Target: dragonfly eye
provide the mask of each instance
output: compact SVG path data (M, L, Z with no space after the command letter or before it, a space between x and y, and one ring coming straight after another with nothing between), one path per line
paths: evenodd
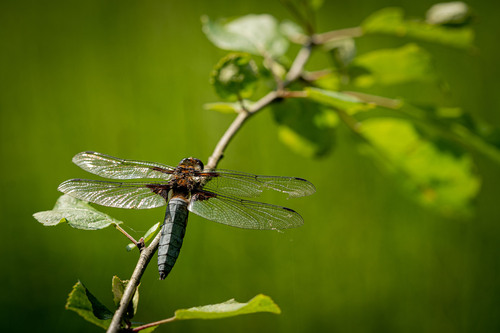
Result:
M202 171L204 169L204 165L201 160L200 160L196 158L190 157L188 158L184 158L179 164L179 166L187 167L191 167L198 171Z

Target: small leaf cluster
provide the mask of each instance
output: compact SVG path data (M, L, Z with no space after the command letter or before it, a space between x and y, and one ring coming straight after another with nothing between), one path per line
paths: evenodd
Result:
M476 170L472 152L479 152L500 164L500 149L499 131L473 118L464 110L448 103L445 92L448 86L440 76L433 62L432 55L420 42L433 43L454 48L459 52L467 52L474 49L471 9L463 2L436 4L429 9L422 19L408 19L401 8L389 7L375 12L354 28L317 32L315 28L315 14L323 1L282 0L296 20L280 22L270 14L248 15L231 20L203 18L203 30L209 40L217 47L231 52L216 66L211 82L223 102L207 103L206 109L227 113L256 112L255 106L261 106L268 93L274 91L279 97L267 104L277 125L277 135L282 142L297 154L312 158L323 158L333 152L341 130L350 132L355 139L355 149L369 158L396 181L407 195L422 205L446 216L468 216L471 212L471 203L480 190L481 180ZM407 41L403 46L373 50L359 55L355 46L358 39L382 34ZM304 52L321 53L326 61L324 68L310 70ZM234 84L223 86L221 70L228 63L232 66L225 80ZM241 68L232 64L231 59L243 59ZM433 91L439 98L426 98L425 91ZM302 50L297 54L289 47L296 43ZM415 88L424 92L416 99Z
M57 201L53 210L38 212L33 215L38 221L46 226L54 226L62 223L66 223L72 227L77 229L88 230L97 230L105 228L111 225L117 225L122 223L122 222L106 214L99 211L84 201L80 200L68 195L62 195Z
M235 101L250 97L253 94L258 77L257 68L255 63L252 59L249 54L243 53L232 53L220 60L220 61L215 67L211 77L211 83L217 91L218 95L227 100L231 100Z
M277 314L281 313L280 309L269 296L260 294L245 303L236 302L234 299L221 303L176 310L174 316L167 319L152 323L147 324L131 321L137 312L139 297L139 287L137 287L132 300L129 304L124 318L125 326L121 331L130 332L153 332L159 325L178 320L203 319L218 319L253 313L266 312ZM100 301L90 291L82 282L78 281L74 286L67 300L66 309L73 311L86 320L107 330L110 325L114 312L109 309ZM116 308L119 306L123 293L128 282L120 279L114 275L112 283L113 302Z
M258 295L246 303L239 303L233 300L229 300L223 303L176 310L174 317L147 324L132 321L137 312L139 301L139 285L135 291L131 301L126 308L121 327L122 331L133 332L151 332L160 325L176 320L199 319L215 319L260 312L281 313L279 308L270 297L263 295ZM65 194L58 199L53 210L40 212L34 214L35 219L46 226L55 226L65 223L74 228L84 230L97 230L112 226L125 233L119 226L122 222L111 217L97 210L88 203ZM78 281L74 286L68 297L66 309L73 311L86 320L107 330L115 313L95 296L90 291L82 282ZM114 276L112 280L112 289L114 309L119 307L128 281ZM141 239L142 245L150 241L158 232L161 226L159 222L151 227ZM127 245L127 251L130 251L140 243L135 242Z

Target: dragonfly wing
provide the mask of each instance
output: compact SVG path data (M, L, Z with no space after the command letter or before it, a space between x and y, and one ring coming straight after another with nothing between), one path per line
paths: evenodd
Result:
M316 190L313 184L304 179L295 177L267 176L257 175L227 170L218 170L211 173L206 173L209 179L205 184L204 189L215 192L226 194L231 196L248 197L257 197L266 189L271 189L280 192L286 193L291 197L299 197L313 194Z
M303 219L298 213L291 209L284 207L226 196L206 191L201 191L193 195L188 209L192 212L205 218L216 222L236 227L248 229L266 229L271 230L297 227L303 224Z
M169 186L165 183L161 184L143 183L139 182L133 183L124 183L93 180L77 179L73 179L61 183L58 190L79 199L101 205L111 207L131 209L145 209L159 207L165 205L168 196Z
M157 178L165 180L169 180L171 178L171 174L174 168L169 166L158 163L122 159L96 152L83 152L73 156L73 162L86 171L106 178L117 179L122 179Z

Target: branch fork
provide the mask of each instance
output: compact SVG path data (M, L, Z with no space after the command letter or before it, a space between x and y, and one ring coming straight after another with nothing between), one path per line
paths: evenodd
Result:
M270 92L250 106L245 106L240 98L241 110L218 142L212 154L208 159L206 168L210 170L215 169L223 156L225 150L229 143L247 120L252 116L267 106L279 99L290 97L304 97L296 95L301 92L291 92L285 90L286 86L300 78L303 72L305 65L311 54L313 44L309 42L301 48L287 74L284 81L276 81L278 89ZM159 232L149 246L145 247L138 247L140 250L140 257L125 289L118 308L113 316L112 321L107 331L109 333L115 333L120 331L122 323L124 319L128 305L132 299L142 276L147 266L152 258L158 247L160 236Z

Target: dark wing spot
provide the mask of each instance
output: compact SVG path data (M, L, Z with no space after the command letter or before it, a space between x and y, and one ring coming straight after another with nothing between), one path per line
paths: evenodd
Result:
M219 177L220 175L220 173L216 172L205 172L201 171L203 172L195 172L196 177L197 176L211 178L215 177Z
M170 190L170 186L168 185L150 184L149 184L145 186L148 188L154 193L161 196L166 200L168 200L168 193Z
M211 192L205 191L200 191L195 194L195 200L199 201L203 201L207 200L211 198L217 197L217 194Z

